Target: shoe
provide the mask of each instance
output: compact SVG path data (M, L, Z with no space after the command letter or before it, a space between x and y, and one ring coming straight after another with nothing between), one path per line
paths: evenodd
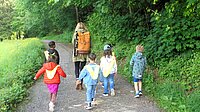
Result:
M79 90L79 85L81 84L76 84L76 88L75 86L76 90Z
M115 92L114 89L111 89L111 96L115 96Z
M50 101L49 106L50 107L55 107L54 103Z
M92 101L91 103L94 107L95 106L97 105L96 101Z
M90 110L94 107L90 106L85 106L86 111L87 110Z
M108 94L107 93L103 93L103 96L108 96Z
M54 106L53 102L50 102L49 105L49 111L52 112L54 111L55 104Z
M141 96L142 95L142 91L139 91L139 95Z
M49 111L52 112L54 111L54 107L49 107Z
M79 90L83 90L84 89L82 85L80 83Z
M135 98L139 98L140 96L138 92L135 96Z

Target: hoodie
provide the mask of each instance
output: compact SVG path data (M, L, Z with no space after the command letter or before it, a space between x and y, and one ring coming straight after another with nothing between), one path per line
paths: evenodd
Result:
M132 69L132 76L138 79L142 79L142 76L146 67L146 59L141 52L136 52L132 57L130 63L130 64L133 68Z
M65 73L60 66L53 62L47 62L49 63L44 63L42 68L39 70L35 76L37 80L43 73L44 75L44 83L49 84L59 84L60 82L60 76L64 77L65 79L66 75ZM55 70L55 73L52 75L55 75L51 78L53 79L48 78L47 73L48 71L52 71Z

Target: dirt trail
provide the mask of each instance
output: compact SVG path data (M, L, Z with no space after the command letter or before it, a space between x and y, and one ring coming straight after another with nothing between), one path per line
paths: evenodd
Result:
M153 102L148 100L145 96L145 95L140 98L134 98L134 93L129 92L133 89L132 85L125 81L122 77L118 75L118 76L115 77L115 80L116 96L112 97L111 96L107 97L102 97L103 89L99 84L98 87L96 98L98 105L94 107L91 111L92 112L114 112L112 111L119 112L160 112L160 111ZM60 55L60 64L62 68L63 68L67 75L66 79L61 78L61 82L58 94L58 97L55 109L55 112L85 112L89 111L84 109L85 103L85 90L81 91L77 91L74 86L75 84L74 67L71 56L72 56L72 47L73 46L60 43L56 43L56 48L58 51ZM29 91L30 94L27 100L25 101L18 107L17 112L48 112L49 94L45 84L43 82L41 77ZM49 41L44 41L45 45Z

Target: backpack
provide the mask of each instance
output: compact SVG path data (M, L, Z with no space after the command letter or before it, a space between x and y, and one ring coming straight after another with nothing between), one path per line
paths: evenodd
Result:
M77 33L75 41L77 42L75 42L77 45L75 47L77 54L86 54L90 53L91 43L90 36L90 32L77 32Z

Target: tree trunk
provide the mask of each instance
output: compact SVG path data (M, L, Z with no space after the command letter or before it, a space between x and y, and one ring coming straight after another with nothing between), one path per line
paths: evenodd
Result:
M76 18L77 24L79 21L79 19L78 8L79 7L75 6L76 12Z

